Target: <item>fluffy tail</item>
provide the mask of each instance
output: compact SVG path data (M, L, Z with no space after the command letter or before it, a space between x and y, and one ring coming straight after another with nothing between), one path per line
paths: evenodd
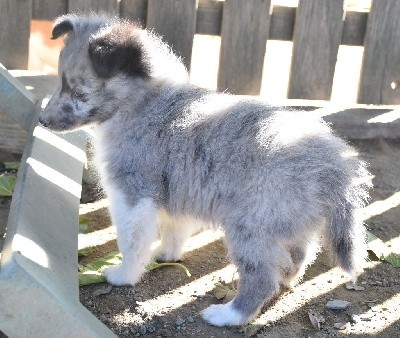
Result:
M368 178L369 173L364 162L357 160L357 165L352 167L356 169L349 175L350 179L345 188L341 200L337 205L330 216L330 223L328 227L328 246L330 250L335 264L349 273L355 282L357 276L357 272L361 270L365 262L367 256L365 232L365 228L359 211L365 204L369 197L368 191L372 184Z

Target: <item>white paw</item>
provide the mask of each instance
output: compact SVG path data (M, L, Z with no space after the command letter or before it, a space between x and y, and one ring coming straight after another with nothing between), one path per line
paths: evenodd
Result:
M129 284L132 285L136 284L139 280L140 279L140 275L139 274L131 273L133 272L122 265L117 265L119 266L113 266L109 267L104 270L103 274L107 281L111 284L118 286Z
M163 247L165 248L160 248L155 252L155 256L154 257L157 261L166 262L174 262L178 261L182 259L182 255L180 250L173 249Z
M202 311L202 316L204 320L211 324L216 326L233 325L241 325L247 323L247 318L240 313L235 309L234 309L232 305L232 301L225 304L215 305L211 306Z

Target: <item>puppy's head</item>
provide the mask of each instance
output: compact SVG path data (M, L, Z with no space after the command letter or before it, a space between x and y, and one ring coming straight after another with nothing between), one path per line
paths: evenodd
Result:
M94 15L85 16L67 15L59 18L55 22L52 34L52 40L66 34L65 44L59 59L59 68L60 84L40 117L40 122L51 129L61 131L74 129L84 125L101 123L112 117L124 100L131 98L135 91L128 93L127 83L143 83L151 77L151 67L142 42L143 30L133 24L104 16ZM132 91L132 85L128 89Z

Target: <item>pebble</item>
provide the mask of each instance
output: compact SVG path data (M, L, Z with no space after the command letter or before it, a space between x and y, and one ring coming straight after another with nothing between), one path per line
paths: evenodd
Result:
M133 298L135 301L142 302L143 301L143 297L142 297L138 295L134 295Z
M350 290L361 291L365 290L365 287L358 285L357 285L353 283L346 283L345 285L346 289Z
M347 329L350 324L349 322L338 322L340 323L335 323L334 326L335 329L339 330L343 330Z
M160 329L158 332L158 334L162 337L171 337L172 335L170 331L165 329Z
M100 321L104 323L107 321L107 317L103 314L102 313L99 317Z
M194 318L192 316L188 316L186 319L188 323L194 323Z
M102 287L95 290L92 294L93 297L99 297L97 296L104 295L110 293L112 289L112 285L108 285L103 287Z
M328 309L339 310L343 310L347 309L350 305L351 303L347 301L341 300L330 300L332 301L328 301L328 304L327 302L326 306Z
M175 323L178 327L179 326L183 324L184 322L185 324L185 319L183 319L179 317L178 317Z

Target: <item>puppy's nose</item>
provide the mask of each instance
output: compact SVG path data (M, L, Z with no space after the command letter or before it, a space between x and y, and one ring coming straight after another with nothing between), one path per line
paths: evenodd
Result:
M41 117L39 119L40 124L45 127L48 127L49 123L49 122L45 120Z

